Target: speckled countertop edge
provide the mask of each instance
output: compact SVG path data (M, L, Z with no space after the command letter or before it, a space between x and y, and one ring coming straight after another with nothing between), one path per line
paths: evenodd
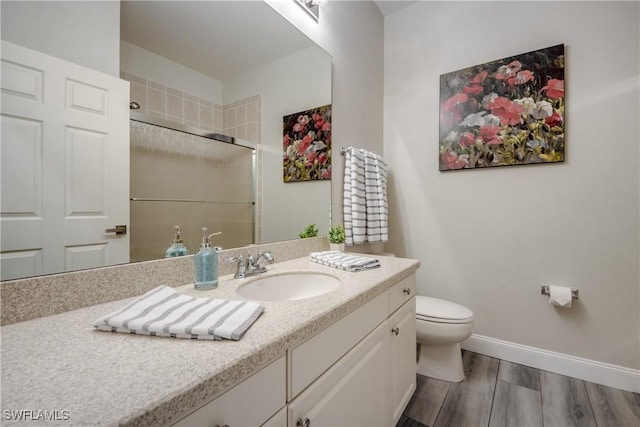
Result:
M51 315L106 302L119 300L142 294L161 284L172 286L179 286L193 281L193 255L181 257L155 260L63 273L0 282L0 324L5 325ZM228 258L249 252L255 254L259 251L270 251L277 262L294 259L314 251L328 250L329 245L326 236L263 244L225 250L219 253L219 272L220 276L232 273L235 269L235 264L226 262Z
M128 426L161 425L178 419L179 414L194 410L307 339L386 290L392 285L413 273L420 266L418 261L398 258L380 257L382 268L355 273L351 273L315 264L305 257L270 265L268 274L289 271L318 271L338 277L344 283L338 289L322 296L297 301L279 302L261 302L266 310L240 341L210 342L125 335L93 331L90 325L96 318L120 307L130 299L116 301L2 327L2 409L48 409L69 410L71 418L65 425L124 425ZM210 291L195 291L192 285L176 287L180 292L201 296L206 295L229 299L242 299L234 292L238 286L251 279L235 280L230 276L222 276L218 289Z

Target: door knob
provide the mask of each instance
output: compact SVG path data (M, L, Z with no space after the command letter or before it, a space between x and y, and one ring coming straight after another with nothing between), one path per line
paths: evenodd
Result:
M117 235L123 235L127 234L127 226L125 225L116 225L115 228L109 229L105 229L105 233L114 233Z

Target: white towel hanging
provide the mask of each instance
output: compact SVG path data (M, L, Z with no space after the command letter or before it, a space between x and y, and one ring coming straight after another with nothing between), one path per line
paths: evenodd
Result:
M348 147L345 151L345 165L343 206L344 210L344 223L347 245L359 244L367 242L388 242L388 211L387 188L387 175L388 167L383 158L369 151Z

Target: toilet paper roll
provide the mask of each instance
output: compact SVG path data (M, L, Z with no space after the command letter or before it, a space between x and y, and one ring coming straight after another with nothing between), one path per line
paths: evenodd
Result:
M570 287L559 286L549 285L549 304L555 306L561 307L570 308L572 303L572 293Z

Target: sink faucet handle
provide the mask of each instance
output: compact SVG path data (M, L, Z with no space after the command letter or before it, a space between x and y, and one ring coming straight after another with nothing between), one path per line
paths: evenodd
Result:
M270 251L260 251L258 254L258 259L263 258L267 261L268 264L270 264L274 263L274 259Z
M227 260L227 262L231 263L236 262L240 262L244 260L243 255L237 255L239 256L229 257Z
M236 262L237 264L236 272L234 276L236 278L242 278L245 276L246 272L246 265L244 257L240 253L240 255L233 257L227 258L227 262L231 263Z

